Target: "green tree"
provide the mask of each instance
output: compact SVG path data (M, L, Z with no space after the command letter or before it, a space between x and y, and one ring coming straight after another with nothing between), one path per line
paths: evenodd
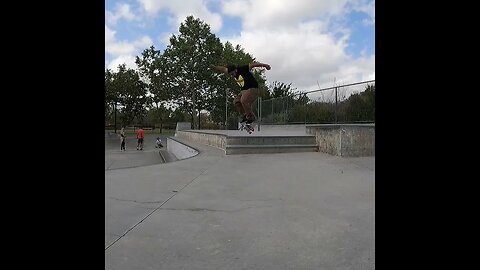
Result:
M132 123L134 119L139 119L140 122L144 117L146 113L146 107L149 100L147 97L147 84L140 80L139 74L134 69L127 69L125 64L123 64L118 66L118 72L114 75L113 86L118 92L118 100L121 105L121 110L123 114L122 120L124 125L128 125Z
M353 94L342 104L345 112L344 121L354 122L363 121L375 121L375 85L367 85L364 92L357 93Z
M162 132L163 124L168 118L170 111L167 107L168 102L172 100L172 94L166 82L166 72L162 61L163 59L159 50L156 50L154 45L143 51L140 57L137 56L135 61L139 69L139 73L142 79L146 82L150 100L153 102L153 106L147 107L153 112L148 115L155 118L148 120L155 124L160 123L160 132Z
M152 126L159 127L160 129L160 133L162 133L163 125L170 121L169 120L172 111L162 106L162 107L157 108L153 107L148 110L145 120L145 123Z
M291 83L289 84L288 85L282 82L274 81L269 88L270 95L272 98L287 97L291 97L295 94L294 90L291 86Z
M199 127L196 117L202 109L207 109L212 99L216 96L218 89L218 79L208 68L210 64L216 62L221 57L222 49L222 45L219 39L215 35L210 32L210 26L199 19L196 19L192 16L188 16L185 22L181 23L178 36L174 35L170 38L170 43L165 50L163 54L165 73L165 80L168 86L172 91L173 96L179 104L181 109L188 111L191 115L194 128Z
M113 85L114 76L113 72L109 69L106 69L108 70L105 70L105 86L104 84L105 90L105 120L106 124L110 122L112 113L114 113L115 106L114 102L115 103L117 95L116 90Z

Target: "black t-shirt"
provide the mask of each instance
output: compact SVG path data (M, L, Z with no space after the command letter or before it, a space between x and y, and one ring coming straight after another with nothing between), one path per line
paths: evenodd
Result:
M235 78L241 90L246 90L252 88L258 88L258 83L249 69L249 65L245 65L237 67L237 73Z

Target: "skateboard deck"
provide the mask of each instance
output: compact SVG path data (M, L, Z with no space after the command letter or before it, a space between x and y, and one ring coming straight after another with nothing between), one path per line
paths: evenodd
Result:
M254 132L256 128L256 124L253 122L248 124L246 123L241 123L239 130L244 130L248 133L250 134Z

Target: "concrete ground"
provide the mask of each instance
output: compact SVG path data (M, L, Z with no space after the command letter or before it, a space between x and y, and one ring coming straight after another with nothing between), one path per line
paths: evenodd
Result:
M343 158L317 152L302 153L225 155L221 149L188 142L189 145L199 150L200 154L191 158L169 163L157 163L147 142L144 152L136 151L127 141L127 152L120 153L117 140L118 151L109 148L106 137L105 198L105 269L375 269L375 157Z
M164 146L162 149L166 151L166 136L160 135L146 134L144 140L144 146L142 151L136 150L137 142L135 135L126 136L126 151L120 151L120 137L114 134L110 134L105 136L105 170L110 170L158 164L165 162L159 152L160 149L155 148L156 138L160 137Z

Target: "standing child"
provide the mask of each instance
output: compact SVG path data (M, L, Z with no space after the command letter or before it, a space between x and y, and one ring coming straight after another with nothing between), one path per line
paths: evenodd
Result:
M121 150L126 151L125 146L125 142L126 138L124 128L123 126L120 132L121 142Z
M143 150L144 133L144 130L140 127L137 132L137 137L138 141L137 146L137 150Z

